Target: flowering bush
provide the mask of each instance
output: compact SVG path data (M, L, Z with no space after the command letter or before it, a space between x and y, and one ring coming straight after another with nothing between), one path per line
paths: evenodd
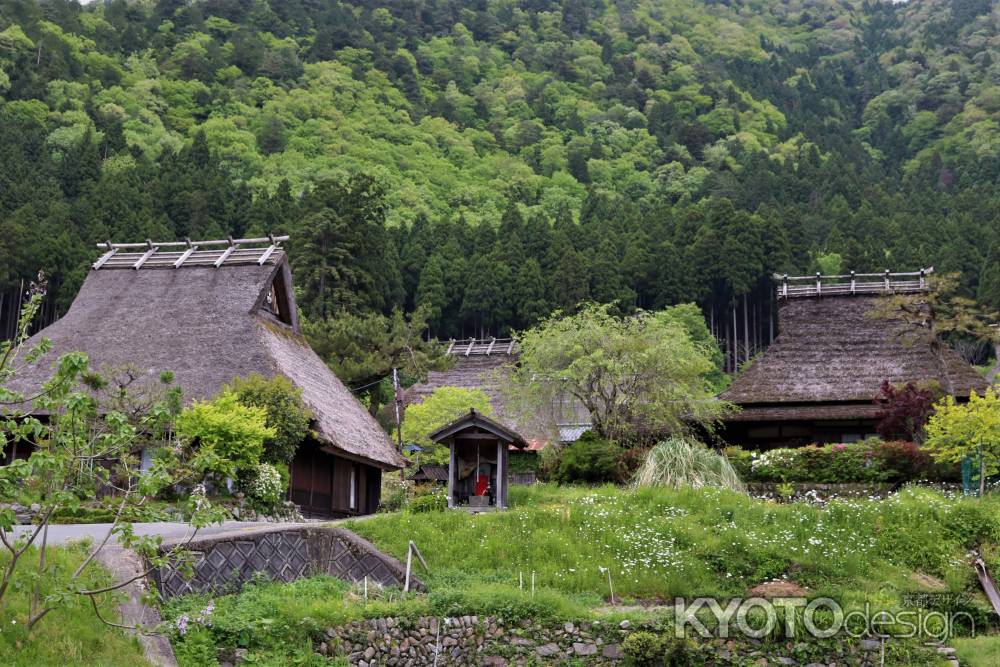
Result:
M799 461L800 455L796 449L775 449L759 454L753 453L750 465L751 477L757 480L776 481L785 482L802 476L799 467Z
M245 489L248 496L257 506L264 508L273 508L282 498L284 491L281 474L275 466L264 463L257 466Z
M408 504L414 495L414 486L413 481L402 479L397 475L383 475L382 480L380 501L378 511L381 512L393 512L401 510Z
M442 489L433 493L419 495L412 500L407 508L411 513L423 513L428 512L443 511L447 509L447 498Z
M860 483L901 482L913 480L931 480L938 481L955 478L956 472L952 467L933 464L927 453L914 443L902 441L883 442L875 438L857 443L844 443L775 449L760 453L743 450L735 446L725 449L726 456L748 481L765 482Z

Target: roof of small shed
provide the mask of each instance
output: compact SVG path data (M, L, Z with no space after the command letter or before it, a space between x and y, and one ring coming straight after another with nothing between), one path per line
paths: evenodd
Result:
M409 478L417 481L427 480L432 481L448 481L448 467L444 465L438 465L426 464L420 466Z
M767 405L775 418L790 419L816 411L807 404L857 402L856 406L826 418L854 418L856 412L879 396L881 383L936 382L947 388L949 377L957 395L967 397L972 390L982 392L986 386L985 380L955 352L943 344L938 351L926 340L919 342L907 334L908 323L873 315L879 296L845 295L784 300L779 310L780 334L762 356L743 372L720 397L745 407L743 416L733 415L732 420L745 420ZM782 411L774 411L773 406L783 406Z
M122 253L90 272L66 315L31 338L29 345L47 337L53 348L34 364L20 370L9 388L29 394L51 376L52 363L64 352L81 351L89 356L92 368L103 372L134 367L147 382L157 382L162 371L172 371L187 400L210 398L233 379L256 373L266 377L284 375L302 390L302 398L314 415L314 428L326 449L364 460L384 468L402 468L404 461L380 426L304 340L297 325L288 259L279 247L264 255L266 249L227 258L218 268L205 257L173 269L182 252L172 261L147 262L137 271L132 260L122 260ZM280 321L265 308L273 288L282 291L290 308L289 323Z
M468 413L428 435L433 442L441 442L452 437L461 437L462 434L470 431L483 432L496 436L499 440L512 444L522 449L528 447L526 440L518 433L500 423L485 416L474 409L470 409Z

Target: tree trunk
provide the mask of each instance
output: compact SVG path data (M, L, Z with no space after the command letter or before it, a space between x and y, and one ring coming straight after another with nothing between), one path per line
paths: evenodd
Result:
M982 449L982 445L980 443L979 452L980 463L979 498L981 499L985 496L985 461L983 457Z
M749 361L751 350L751 341L749 333L748 312L748 307L747 296L744 292L743 299L743 314L744 336L744 342L746 346L745 361Z
M768 311L769 331L769 344L773 343L774 339L774 317L775 313L774 302L774 290L769 288L769 296L768 301L769 307Z
M994 366L987 374L986 379L988 383L993 384L1000 373L1000 341L996 341L994 344L995 355Z
M955 389L953 380L948 368L947 361L944 351L944 343L937 338L935 333L935 337L931 344L938 358L945 384L945 389L948 395L955 397Z
M732 314L733 350L733 372L736 373L739 367L739 347L737 312L736 303L734 300Z

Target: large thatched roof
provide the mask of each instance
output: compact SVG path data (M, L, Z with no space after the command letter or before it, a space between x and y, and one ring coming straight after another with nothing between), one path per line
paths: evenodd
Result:
M91 271L66 316L32 337L32 343L45 336L54 346L39 362L21 371L10 388L29 394L50 376L53 361L67 351L85 351L95 369L116 370L130 365L154 383L162 371L172 371L187 400L210 398L232 379L256 373L266 377L284 375L302 390L302 399L313 412L315 429L326 449L385 468L399 468L404 463L383 430L305 341L299 330L287 259L281 248L229 256L219 267L196 254L179 268L173 268L175 260L161 253L135 271L134 260L107 262Z
M927 342L917 342L906 334L906 323L872 316L878 296L841 295L783 300L779 313L780 334L764 354L743 373L721 397L743 407L743 412L733 415L732 420L838 419L875 417L879 411L872 401L879 395L882 382L937 382L944 388L951 384L958 396L968 396L971 390L982 392L986 385L984 379L956 353L942 344L938 352Z

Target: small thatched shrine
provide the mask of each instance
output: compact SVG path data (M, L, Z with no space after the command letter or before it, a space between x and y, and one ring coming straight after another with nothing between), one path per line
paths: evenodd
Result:
M879 298L891 294L926 292L929 269L914 273L792 277L776 275L780 333L772 344L720 397L739 406L741 410L727 418L723 435L727 442L752 447L790 446L813 443L853 442L874 434L882 408L876 403L883 380L893 384L936 383L943 388L951 387L958 398L986 389L985 380L955 352L942 343L936 350L927 339L907 336L908 323L874 315Z
M430 437L433 442L445 444L449 447L448 486L448 507L465 507L473 511L507 508L509 473L509 448L525 449L527 444L523 437L505 426L471 409L469 413L432 433Z
M308 513L333 517L375 512L379 502L382 470L400 469L405 463L379 425L315 353L300 332L289 264L281 244L287 237L224 241L106 244L105 252L95 263L66 315L31 338L30 345L45 337L52 341L52 349L37 363L20 372L10 388L31 395L51 374L51 365L59 355L71 351L84 351L97 371L113 371L129 366L141 381L155 382L163 371L171 371L186 400L208 399L236 377L283 375L302 391L302 398L312 412L315 438L302 444L291 466L290 498Z

